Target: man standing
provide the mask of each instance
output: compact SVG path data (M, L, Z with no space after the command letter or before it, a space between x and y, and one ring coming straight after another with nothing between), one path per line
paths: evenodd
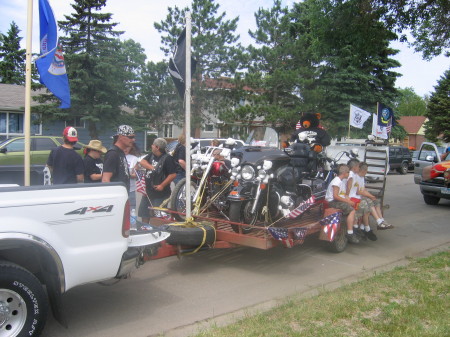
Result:
M114 136L114 143L111 149L109 149L105 156L104 160L102 182L123 182L126 186L128 193L130 190L130 175L126 158L125 151L129 149L134 145L135 139L135 134L133 128L127 125L119 126L115 135Z
M63 136L64 144L52 150L47 161L47 165L52 173L53 184L67 184L82 183L84 180L84 166L82 157L74 150L74 146L78 140L77 131L74 127L68 126L63 130Z
M141 166L147 169L146 178L146 186L147 198L143 198L140 205L138 216L141 217L144 223L148 223L150 217L149 206L156 207L160 206L164 200L170 197L170 183L176 178L176 166L173 157L167 154L165 150L167 143L163 138L156 138L151 147L152 153L143 158L140 162Z

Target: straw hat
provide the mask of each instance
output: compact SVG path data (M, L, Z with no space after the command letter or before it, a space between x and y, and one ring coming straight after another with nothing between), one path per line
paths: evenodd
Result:
M103 145L102 147L102 142L99 140L91 140L88 145L86 145L83 147L90 149L104 153L108 152L107 151L107 150Z

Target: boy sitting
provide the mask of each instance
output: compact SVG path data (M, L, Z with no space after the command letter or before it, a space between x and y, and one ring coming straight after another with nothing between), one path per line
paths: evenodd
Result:
M349 242L354 243L359 243L359 239L353 230L353 226L355 219L355 211L354 207L355 203L346 197L346 187L347 179L349 175L349 167L346 165L340 165L338 169L338 174L331 182L327 189L325 198L328 202L330 207L337 208L342 210L343 214L347 216L347 237Z
M355 207L360 215L362 215L362 219L363 221L359 228L358 224L355 220L354 227L355 232L364 238L367 238L373 241L377 241L377 237L371 229L369 223L369 219L370 207L368 202L361 202L362 195L359 193L368 193L364 188L364 175L362 178L359 174L362 167L365 167L358 161L356 160L351 163L351 166L349 161L350 171L349 177L347 181L347 197L355 203Z
M359 166L359 174L358 172L359 180L359 189L357 193L361 196L361 201L360 205L364 208L369 208L370 212L375 219L377 223L377 230L392 229L394 226L386 222L383 217L381 210L380 202L375 196L365 189L364 177L367 173L368 169L368 165L362 161ZM364 223L368 225L368 218L369 214L367 214L367 222L363 219ZM367 232L367 228L365 224L365 229Z

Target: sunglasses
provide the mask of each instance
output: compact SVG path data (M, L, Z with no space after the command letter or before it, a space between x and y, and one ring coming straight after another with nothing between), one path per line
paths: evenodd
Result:
M135 139L135 138L134 134L133 136L125 136L130 139Z

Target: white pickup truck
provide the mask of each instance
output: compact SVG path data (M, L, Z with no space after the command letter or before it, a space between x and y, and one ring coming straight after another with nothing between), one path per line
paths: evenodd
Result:
M97 282L115 278L126 278L132 271L143 263L144 250L157 249L159 242L167 238L169 234L156 228L143 231L130 231L130 215L127 192L122 184L90 184L20 187L0 187L0 336L38 336L44 327L49 304L56 319L62 324L67 326L62 307L62 294L73 287L88 283Z

